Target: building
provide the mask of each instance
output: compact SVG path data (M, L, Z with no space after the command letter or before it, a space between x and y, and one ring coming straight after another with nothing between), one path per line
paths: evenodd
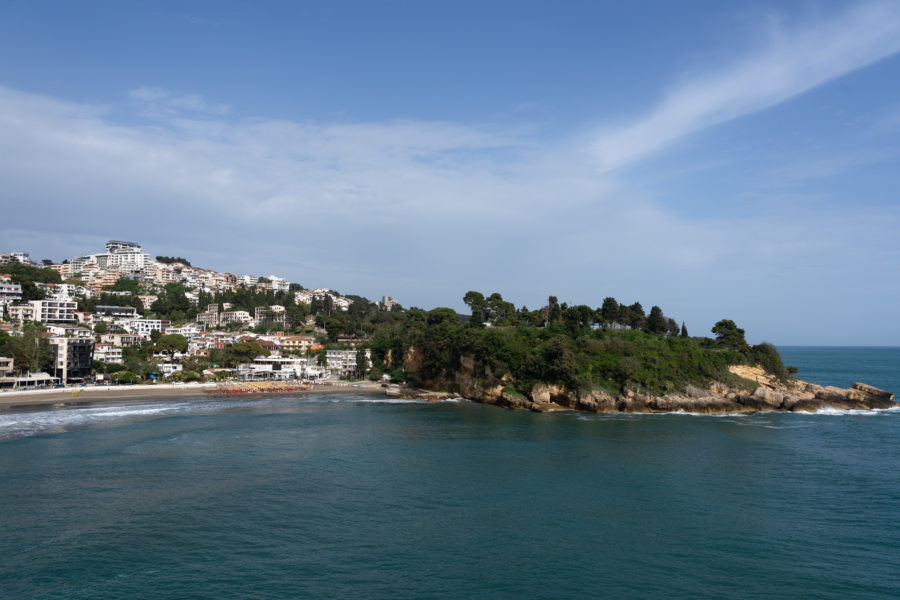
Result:
M4 357L0 357L0 377L6 377L14 371L14 362L13 358Z
M188 338L192 336L203 332L205 328L201 323L189 323L178 327L169 327L164 330L164 334L168 335L171 334L177 334Z
M151 319L139 319L122 322L123 327L129 332L140 336L145 339L149 340L152 332L157 331L161 333L171 325L171 321L167 320Z
M326 350L327 365L327 369L333 374L344 376L356 373L357 369L356 359L357 355L357 350ZM367 359L370 355L368 349L366 352Z
M47 332L54 336L65 337L80 339L92 339L93 335L91 330L85 328L72 325L49 324L45 327Z
M50 363L49 372L63 382L83 381L91 377L92 372L93 350L94 345L93 340L62 337L50 337L49 341L53 352Z
M202 324L208 327L214 327L219 324L219 312L208 311L206 312L202 312L197 315L197 321Z
M101 362L109 363L124 364L123 353L121 347L117 347L111 344L105 343L100 343L94 345L94 360L103 361Z
M286 318L285 307L280 305L274 305L270 306L261 306L255 308L255 321L257 326L279 326L284 327Z
M227 311L219 313L219 324L223 325L228 323L235 322L245 324L249 324L252 320L251 315L246 311L237 310L239 311Z
M141 336L134 334L129 334L114 333L110 334L105 334L101 335L101 342L111 344L117 347L121 347L139 345L144 341Z
M345 344L353 347L354 348L361 344L367 343L371 340L369 338L359 337L355 335L338 335L336 341L340 344Z
M55 264L51 264L50 267L55 270L60 274L61 279L65 280L73 275L73 271L71 263L65 262L67 263Z
M314 342L313 338L302 336L285 336L281 341L281 347L284 352L291 353L298 353L304 356Z
M109 316L115 318L137 318L137 311L134 307L128 306L106 305L97 305L95 308L95 314L98 316Z
M7 304L21 301L22 297L22 289L20 284L0 283L0 304Z
M39 321L43 323L73 323L77 320L75 314L77 307L77 302L65 300L35 300L26 304L9 306L10 317L21 322L28 321Z
M382 307L386 310L390 311L397 303L392 297L388 296L383 296L382 301Z

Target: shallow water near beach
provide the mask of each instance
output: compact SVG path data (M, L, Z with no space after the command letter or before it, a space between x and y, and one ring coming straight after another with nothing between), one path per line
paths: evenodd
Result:
M585 598L895 598L900 596L900 411L837 411L831 414L762 414L750 416L531 414L466 403L387 402L378 395L267 398L245 401L199 398L0 414L0 588L3 598Z

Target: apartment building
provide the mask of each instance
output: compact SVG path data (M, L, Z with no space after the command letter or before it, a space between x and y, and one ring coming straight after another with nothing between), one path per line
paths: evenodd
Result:
M167 328L171 326L171 321L167 320L153 319L139 319L122 322L123 327L129 332L140 336L145 339L150 339L151 333L157 331L161 333Z
M113 333L111 334L105 334L101 335L101 342L110 344L117 347L121 347L137 345L141 344L144 340L141 336L134 334L129 334Z
M22 289L20 284L0 283L0 304L7 304L21 301L22 297Z
M94 354L93 359L107 363L124 364L123 353L122 349L111 344L105 343L100 343L94 345Z
M65 337L80 339L92 339L93 335L91 330L81 327L71 325L49 324L45 326L47 332L54 336Z
M227 311L219 313L219 323L224 325L225 324L233 322L237 322L245 324L249 324L253 320L250 314L246 311L237 310L239 311Z
M62 337L49 337L52 354L49 371L63 382L81 381L90 377L92 373L93 349L94 345L92 340Z
M75 314L77 303L73 301L63 300L38 300L20 305L9 305L9 311L10 317L21 322L28 321L39 321L43 323L73 323L77 320Z

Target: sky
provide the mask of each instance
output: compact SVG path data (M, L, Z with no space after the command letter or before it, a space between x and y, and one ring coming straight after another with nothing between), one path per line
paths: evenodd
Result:
M464 308L466 291L498 292L518 306L539 309L551 294L568 303L600 306L607 295L629 304L656 305L695 335L706 335L719 318L733 319L751 341L790 345L900 345L900 3L892 1L622 2L210 2L1 0L0 16L0 252L23 251L56 261L102 250L109 238L140 242L151 255L184 256L198 266L235 273L281 276L308 287L326 287L375 299L388 294L405 306Z

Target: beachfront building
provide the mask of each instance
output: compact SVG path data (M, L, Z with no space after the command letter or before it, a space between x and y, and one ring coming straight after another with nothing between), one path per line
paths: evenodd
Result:
M90 377L92 372L93 350L93 340L62 337L50 337L49 340L52 352L49 371L62 382L84 381Z
M327 368L333 375L344 376L350 375L356 372L357 368L356 358L357 354L356 350L326 350ZM369 351L366 351L367 358L369 355Z
M0 378L4 378L14 371L14 359L9 357L0 357Z

